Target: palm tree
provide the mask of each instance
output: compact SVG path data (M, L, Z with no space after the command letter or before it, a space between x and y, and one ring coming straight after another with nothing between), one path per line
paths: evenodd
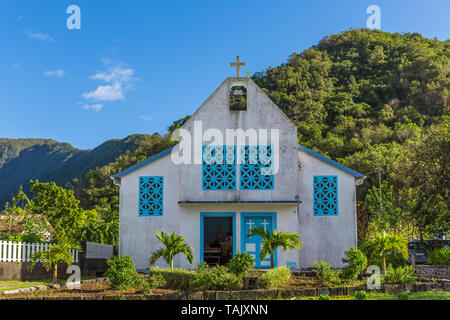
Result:
M150 260L151 265L155 264L158 259L161 258L170 265L170 268L173 268L173 262L174 256L180 253L184 254L186 258L191 265L194 263L193 248L186 240L183 236L179 235L174 232L170 235L163 230L159 233L155 231L153 232L157 239L162 243L164 247L152 252Z
M50 271L53 267L53 283L57 282L58 263L62 263L69 266L73 264L73 256L71 250L77 250L81 252L82 250L81 246L76 242L69 240L65 237L59 237L56 244L52 244L47 250L41 250L32 254L30 257L32 262L28 270L32 271L39 259L42 264L47 271Z
M402 236L394 234L377 233L363 245L366 252L373 256L376 255L380 256L382 260L382 264L381 268L383 277L386 275L386 255L391 252L397 251L401 253L405 258L408 256L408 242L406 238Z
M284 252L288 249L299 250L301 249L302 243L298 234L294 232L279 232L275 230L271 232L267 231L263 228L258 226L253 226L249 231L246 238L250 238L252 236L260 236L263 238L260 253L260 259L263 260L270 254L271 262L271 268L274 268L274 253L277 247L282 247Z

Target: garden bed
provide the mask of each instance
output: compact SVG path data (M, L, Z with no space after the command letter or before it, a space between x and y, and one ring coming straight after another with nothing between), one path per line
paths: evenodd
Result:
M357 291L368 291L363 281L356 281L349 286L329 287L322 287L315 278L303 275L293 275L289 283L280 288L273 289L240 290L218 291L204 291L194 292L179 290L175 290L168 288L154 289L149 293L133 290L121 291L112 289L108 279L87 280L82 282L80 290L70 290L64 286L48 286L39 290L35 290L24 292L18 292L10 294L0 294L0 299L37 300L229 300L290 299L299 299L319 297L321 295L327 295L331 297L350 297ZM384 285L378 290L371 290L375 292L382 294L397 294L403 292L418 292L447 290L450 288L444 286L443 282L429 282L412 285L405 284L399 285Z

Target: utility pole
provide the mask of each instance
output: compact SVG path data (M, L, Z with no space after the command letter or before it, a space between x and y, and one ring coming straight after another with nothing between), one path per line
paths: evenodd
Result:
M382 195L381 178L381 174L385 172L380 168L376 167L378 168L375 168L375 172L378 173L379 187L380 206L380 212L381 212L383 208L382 199Z

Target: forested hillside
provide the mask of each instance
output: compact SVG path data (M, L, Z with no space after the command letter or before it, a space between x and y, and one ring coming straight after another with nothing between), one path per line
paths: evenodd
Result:
M134 151L145 137L145 135L133 135L121 140L111 140L107 141L93 150L79 150L67 143L60 143L53 140L43 139L0 139L0 204L3 208L5 201L11 200L11 195L17 191L20 185L23 185L24 191L28 191L29 187L29 181L32 179L38 179L42 181L54 181L59 185L64 185L77 177L83 177L88 171L104 165L114 160L121 154L129 150Z

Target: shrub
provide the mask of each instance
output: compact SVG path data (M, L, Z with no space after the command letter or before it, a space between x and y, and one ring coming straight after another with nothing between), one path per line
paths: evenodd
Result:
M154 274L150 276L149 275L149 279L148 281L150 289L159 288L165 287L167 283L162 274Z
M404 292L400 292L396 294L395 293L395 297L399 300L409 300L409 296L408 293Z
M149 270L149 275L161 275L164 279L166 283L165 286L171 289L178 289L185 290L189 289L189 283L195 279L195 272L180 268L168 268L154 267Z
M150 284L144 280L143 276L136 271L135 266L130 256L123 255L123 256L113 258L107 260L107 264L108 268L104 275L110 279L112 289L125 290L136 288L146 291L151 290Z
M326 294L320 294L320 295L318 299L319 300L331 300L330 296Z
M260 276L259 281L260 287L265 288L276 288L284 285L288 283L291 277L291 270L287 267L282 266L284 267L279 267L272 269L271 269Z
M344 279L352 280L356 280L359 274L365 270L367 266L367 259L364 254L360 250L356 249L352 246L348 251L345 251L345 255L342 262L347 264L344 269L342 275Z
M410 266L399 267L395 268L390 265L386 270L386 276L384 279L384 283L389 284L413 284L417 281L416 280L415 268Z
M336 286L341 284L340 273L342 272L338 269L334 270L331 268L331 264L327 263L320 259L320 263L316 261L313 261L314 266L314 270L317 278L322 285L329 286Z
M356 300L368 300L368 293L365 291L357 291L353 294L353 298Z
M228 270L235 275L242 278L244 276L246 276L253 266L255 261L251 255L246 252L241 253L237 252L235 256L228 264Z
M210 267L205 264L203 265L199 265L195 273L195 278L190 283L190 289L194 291L203 290L234 290L239 287L240 279L235 275L229 272L225 266L220 266Z
M429 253L429 257L427 261L428 263L433 264L450 264L450 247L442 247L444 248L436 249L434 250Z
M401 253L397 252L392 252L386 255L386 264L389 265L393 266L395 268L408 265L407 260ZM382 263L382 258L379 256L377 256L367 263L371 265L376 265L380 267L381 269Z

